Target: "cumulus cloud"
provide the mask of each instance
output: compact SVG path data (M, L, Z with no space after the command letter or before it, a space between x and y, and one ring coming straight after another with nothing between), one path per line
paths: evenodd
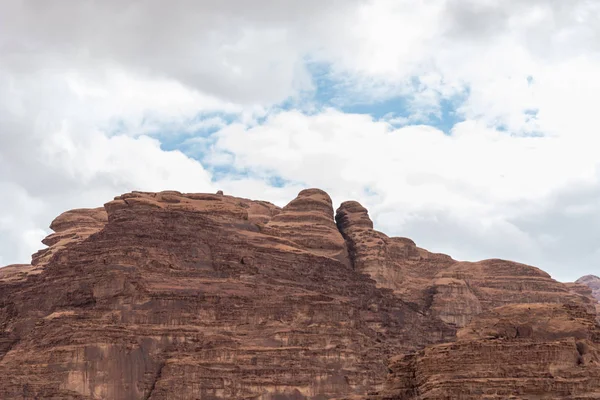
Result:
M449 252L459 258L475 260L495 254L544 266L556 275L566 277L569 273L553 254L561 251L563 263L573 254L564 254L565 244L558 247L556 242L567 243L565 229L572 227L568 235L574 234L574 227L589 219L599 209L589 205L596 201L593 195L598 189L597 160L594 149L581 149L580 142L562 137L514 137L508 132L496 130L472 121L466 121L455 126L450 135L429 126L407 126L398 129L365 115L351 115L330 109L318 114L309 116L293 111L277 114L260 126L247 128L240 124L230 125L219 132L212 150L234 155L232 162L234 167L265 179L275 174L287 180L323 187L339 202L351 197L359 200L368 206L378 227L387 233L411 237L425 247ZM571 185L588 188L563 200L563 192ZM592 235L585 243L598 243L597 229L582 229L580 234ZM565 163L556 162L565 155L577 152L578 156ZM585 265L587 272L596 266L589 259ZM573 213L566 212L571 202L576 202ZM594 262L600 262L595 255Z
M168 3L158 0L126 4L116 0L101 1L87 0L76 2L61 0L48 4L27 0L7 4L0 25L5 66L17 71L37 70L40 64L47 68L68 69L73 67L96 70L100 67L114 67L123 68L145 77L173 79L185 85L217 97L240 103L270 103L283 100L297 90L310 88L310 79L302 61L308 47L314 47L315 32L324 30L327 23L341 17L358 2L345 0L274 1L264 0L250 2L237 0L206 2L187 0ZM311 39L303 40L306 33Z
M144 107L160 109L159 113L175 118L179 109L170 112L162 97L144 96L143 91L135 91L136 101L129 107L127 100L131 94L103 96L85 99L80 89L73 89L69 80L62 77L33 74L21 79L3 74L0 78L0 183L3 195L0 211L0 250L2 263L27 262L31 253L41 246L39 242L48 232L47 228L53 217L70 208L98 206L120 193L132 190L159 190L168 187L191 191L212 191L211 176L198 162L187 157L179 151L164 152L156 139L138 133ZM110 126L113 117L126 122L131 128L127 134L109 135L101 129ZM191 95L182 102L195 111L204 104ZM174 91L164 90L162 95L168 98ZM164 89L170 88L153 82Z
M112 0L54 1L50 4L25 0L6 4L0 19L0 185L4 195L0 209L0 263L27 262L52 218L65 209L98 205L124 191L141 190L225 191L247 197L262 198L283 205L306 185L328 189L337 203L352 197L368 205L378 228L390 233L413 237L420 245L465 259L501 257L537 264L562 280L593 272L600 262L597 201L599 190L595 104L600 104L600 5L590 1L438 0L417 3L408 0L240 1L201 2L188 0L168 3L156 0L128 3ZM388 109L383 117L339 111L352 104L376 104L401 97L404 109ZM458 123L442 130L431 121L442 120L449 110Z

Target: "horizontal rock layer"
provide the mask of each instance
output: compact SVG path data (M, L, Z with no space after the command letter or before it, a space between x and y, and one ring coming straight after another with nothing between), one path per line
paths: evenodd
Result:
M420 351L393 359L390 365L391 371L385 390L376 395L372 399L496 399L581 399L600 398L600 330L596 323L594 316L581 307L555 304L520 304L500 307L476 317L472 323L458 332L458 340L453 343L434 345Z
M591 290L591 294L596 300L600 301L600 277L593 275L587 275L580 278L575 282L576 284L583 285L587 287Z
M589 309L594 309L593 300L552 279L548 274L536 268L519 263L495 259L476 262L459 262L446 255L432 253L417 247L412 240L405 238L391 238L375 230L366 209L356 202L344 202L337 211L336 220L339 228L348 243L350 254L356 269L363 272L376 281L378 287L391 289L399 297L418 310L457 327L462 327L469 323L473 317L483 311L506 304L546 302L553 303L582 303Z
M43 241L49 247L35 254L31 264L0 268L0 398L29 399L330 399L378 397L395 398L456 398L484 393L500 397L499 379L518 379L522 366L548 359L583 382L574 390L568 376L531 366L542 380L519 381L523 388L514 393L539 393L544 388L557 395L597 392L584 373L570 371L574 345L577 368L594 369L597 337L593 322L595 302L583 286L564 286L536 268L499 259L467 264L420 248L409 238L391 238L375 230L366 209L356 202L343 202L334 216L331 198L319 189L307 189L283 208L264 202L218 194L184 194L172 191L156 193L134 192L119 196L98 209L70 211L59 216L50 226L55 232ZM523 364L511 358L501 372L489 363L490 357L518 355L530 360ZM464 365L456 366L447 356L455 354ZM577 323L570 328L562 326L571 318ZM558 333L541 320L560 327ZM530 318L523 307L536 310Z

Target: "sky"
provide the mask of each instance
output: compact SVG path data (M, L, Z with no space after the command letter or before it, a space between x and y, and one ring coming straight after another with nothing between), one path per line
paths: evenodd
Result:
M51 1L20 0L3 2L0 14L0 265L29 262L31 254L40 248L52 219L67 209L99 206L120 194L134 190L154 191L217 192L286 204L304 187L320 187L332 196L335 208L344 200L357 200L367 207L377 229L389 235L410 237L421 247L462 260L503 258L538 266L560 281L572 281L583 275L600 273L600 132L597 119L600 102L600 2L592 0L371 0L307 0L135 1L107 0Z

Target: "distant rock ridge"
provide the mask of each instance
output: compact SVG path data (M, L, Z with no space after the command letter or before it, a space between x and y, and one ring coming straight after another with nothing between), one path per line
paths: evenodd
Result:
M335 212L330 196L320 189L305 189L284 207L223 194L187 194L174 191L125 193L99 208L74 210L62 214L51 223L52 234L42 241L49 247L33 255L31 265L16 265L0 268L0 398L23 399L279 399L357 399L600 398L600 356L595 293L597 277L585 277L573 284L561 284L536 267L503 260L464 262L420 248L409 238L390 237L376 230L366 208L356 201L344 201Z
M595 306L597 317L598 322L600 323L600 278L594 275L587 275L580 278L573 283L566 283L566 285L572 292L583 296L589 299Z
M600 277L599 277L595 275L587 275L578 279L575 283L584 285L590 288L592 292L592 296L596 298L599 302L600 300Z

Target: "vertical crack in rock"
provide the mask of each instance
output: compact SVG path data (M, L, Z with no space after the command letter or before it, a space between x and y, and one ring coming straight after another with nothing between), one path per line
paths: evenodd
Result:
M162 361L159 365L156 372L151 385L147 394L144 398L143 400L150 400L155 390L157 382L161 379L163 369L166 363L165 361Z
M355 224L356 222L361 220L361 217L357 218L351 210L359 210L358 213L362 214L362 210L359 209L360 203L347 201L340 205L340 206L336 211L335 220L338 230L344 239L346 243L351 266L356 270L356 243L353 236L348 232L352 224ZM370 222L370 220L366 214L366 209L364 209L366 217ZM364 225L369 228L369 222ZM370 224L371 229L373 226L372 221Z

